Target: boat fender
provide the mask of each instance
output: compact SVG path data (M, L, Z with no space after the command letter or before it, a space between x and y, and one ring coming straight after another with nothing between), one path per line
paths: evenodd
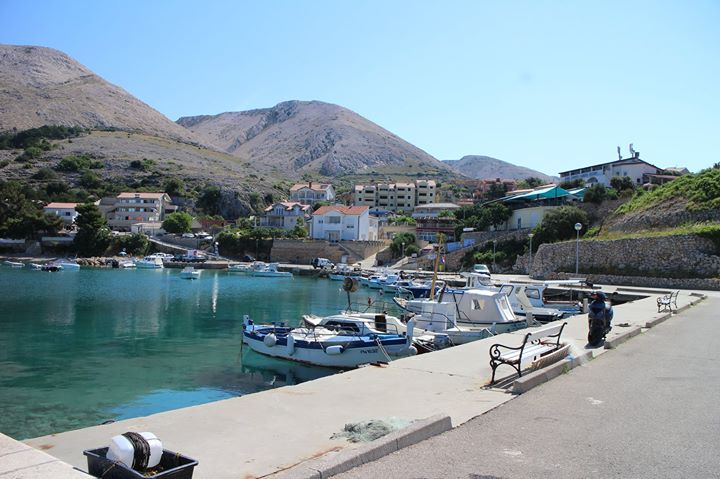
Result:
M418 351L416 347L413 345L412 345L407 348L406 353L407 356L412 356L417 355Z
M329 355L337 355L341 354L344 350L344 347L341 345L332 345L334 346L329 346L325 348L325 353Z
M275 335L276 334L270 333L264 337L263 341L266 346L271 347L275 346L277 342L277 339Z
M288 355L293 355L295 350L295 344L294 346L295 339L293 335L292 334L288 334L287 339L287 351Z
M137 471L144 472L148 468L153 468L159 464L163 451L162 443L153 433L149 432L133 433L135 432L127 432L123 434L115 436L111 439L106 456L108 460L121 462L129 468Z

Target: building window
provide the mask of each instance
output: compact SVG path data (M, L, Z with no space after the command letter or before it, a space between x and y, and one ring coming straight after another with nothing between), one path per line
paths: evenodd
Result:
M329 224L340 224L341 220L342 219L338 216L332 216L327 218Z

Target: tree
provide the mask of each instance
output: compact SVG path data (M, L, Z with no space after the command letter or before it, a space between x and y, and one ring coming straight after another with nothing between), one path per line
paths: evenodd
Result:
M529 177L518 182L518 188L535 188L546 183L541 178L535 177Z
M581 178L578 178L578 179L566 181L561 182L559 185L560 188L567 190L583 187L585 185L585 181Z
M580 223L584 226L582 232L587 231L589 223L589 218L586 212L574 206L562 206L548 212L544 217L541 223L535 228L533 242L534 249L542 243L549 243L571 239L576 237L576 231L574 227L575 223Z
M95 256L103 254L110 244L110 233L105 219L99 209L92 202L76 206L76 210L79 214L76 220L78 231L74 240L74 246L78 253L83 256Z
M616 176L611 178L610 183L611 187L620 192L626 190L635 190L635 185L630 177L626 176L620 177Z
M583 198L583 202L586 202L598 204L607 198L607 191L604 185L600 184L596 184L586 189Z
M150 245L150 241L146 235L139 233L121 236L116 237L113 242L113 251L119 251L123 250L132 255L144 256L148 252Z
M181 179L177 178L170 178L165 182L164 186L164 190L170 197L177 196L184 196L185 192L185 184Z
M393 238L390 248L394 255L399 255L403 253L405 247L415 244L416 238L414 234L406 232L402 232L395 235Z
M196 204L197 207L207 214L212 215L219 215L221 211L221 201L222 197L220 188L216 186L208 186L203 191ZM253 195L257 195L256 202L259 200L259 196L256 192L250 195L251 203L253 203L252 199Z
M179 234L191 232L192 216L185 212L175 212L167 215L162 223L162 227L167 233Z
M496 199L501 198L505 196L507 192L507 186L503 183L492 183L489 188L487 194L488 199L493 200L491 199Z

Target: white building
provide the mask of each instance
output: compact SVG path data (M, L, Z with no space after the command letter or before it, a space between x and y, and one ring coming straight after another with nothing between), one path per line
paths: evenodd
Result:
M412 214L412 218L436 218L444 211L452 213L460 208L459 205L452 203L432 203L420 205L415 207Z
M369 206L354 206L350 207L335 205L321 207L313 213L312 217L310 234L312 239L320 239L333 242L342 241L372 241L377 240L377 228L371 229L370 223Z
M302 183L293 185L290 190L290 198L292 201L300 203L304 205L311 205L320 201L333 202L335 199L335 192L333 187L331 184L327 184L308 182L310 183Z
M286 230L291 230L295 228L299 220L305 220L307 215L313 211L311 205L306 205L296 202L279 202L270 206L265 209L265 215L260 220L261 226L272 228L278 228Z
M639 158L639 152L634 152L634 157L562 172L559 173L562 182L580 179L584 181L586 186L592 186L596 184L601 184L605 186L610 186L610 182L613 177L622 177L626 176L632 179L633 183L637 185L641 185L647 182L647 175L659 175L663 173L663 169L657 167L644 161Z
M123 231L131 231L131 226L136 223L149 223L162 222L165 218L166 214L176 210L175 206L171 204L170 196L165 193L131 192L123 192L116 197L113 206L109 208L106 214L109 227L114 230Z
M73 224L78 215L78 213L75 209L78 203L51 202L43 208L44 213L49 214L55 215L61 217L66 225Z
M417 180L411 183L381 183L373 185L354 185L353 201L356 206L366 206L394 212L411 212L415 206L425 204L434 203L436 195L436 184L434 180Z

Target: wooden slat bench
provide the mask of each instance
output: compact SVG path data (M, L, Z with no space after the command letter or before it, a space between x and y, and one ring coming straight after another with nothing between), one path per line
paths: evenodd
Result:
M657 298L658 312L664 311L668 311L672 312L674 307L677 312L677 299L680 291L675 291L668 294L664 295Z
M493 371L492 376L491 383L495 383L495 378L496 368L503 363L511 366L518 372L518 377L522 377L522 364L539 357L556 351L562 347L560 343L560 338L562 331L567 323L565 323L547 326L525 335L523 342L520 346L514 347L498 344L493 344L490 349L490 365Z

